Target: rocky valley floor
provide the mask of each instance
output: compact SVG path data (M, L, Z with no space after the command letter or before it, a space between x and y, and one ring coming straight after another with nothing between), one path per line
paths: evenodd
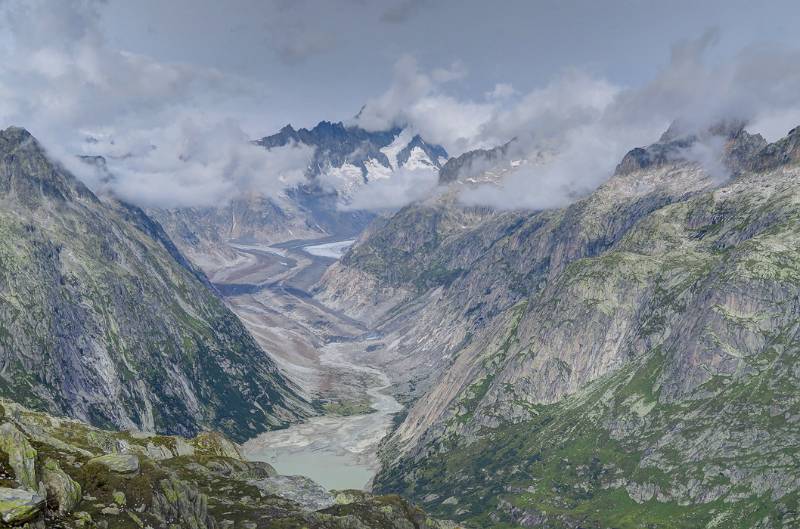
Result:
M240 243L231 245L240 257L209 274L231 307L265 350L274 351L275 360L288 378L295 381L308 399L318 404L324 414L288 428L264 433L242 444L244 453L249 459L270 462L280 473L305 475L329 489L365 488L378 469L377 448L392 426L392 417L404 408L386 391L392 383L386 373L368 363L369 352L383 346L382 338L365 324L314 299L309 290L353 240L325 240L316 241L296 241L273 246Z

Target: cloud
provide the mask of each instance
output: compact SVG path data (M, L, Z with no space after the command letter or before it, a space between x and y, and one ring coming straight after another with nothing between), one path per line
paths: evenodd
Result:
M340 205L341 210L361 210L376 211L398 209L408 204L428 197L437 191L438 183L438 175L436 171L424 169L410 169L400 168L393 173L391 178L376 180L366 185L360 186L354 193L349 201Z
M779 113L796 112L800 106L797 94L800 87L800 51L760 46L747 47L726 60L710 61L709 56L718 38L717 30L710 30L698 38L682 41L673 47L670 63L654 79L643 86L622 92L609 109L607 118L609 122L624 123L659 119L680 120L686 132L697 132L720 120L737 120L755 124L766 117Z
M429 142L443 145L448 151L457 153L480 146L473 141L479 140L481 126L490 119L493 112L493 104L486 102L463 101L442 92L446 85L467 75L463 65L457 62L449 68L440 68L427 73L421 71L415 58L407 55L400 58L395 64L392 83L387 91L375 98L368 100L353 123L368 130L383 130L397 126L409 126Z
M255 189L274 194L293 182L308 165L308 149L291 148L269 153L250 144L246 135L225 110L235 103L244 108L258 104L262 87L212 69L165 62L112 47L100 29L100 12L104 3L88 0L65 0L53 3L42 0L8 1L0 4L0 26L5 34L0 43L0 122L28 127L55 156L94 186L142 205L177 206L209 205ZM108 168L116 177L107 182L90 167L74 162L76 154L103 155L108 161Z
M452 154L478 147L494 147L515 138L513 156L525 154L535 162L521 165L497 184L488 184L465 191L461 199L469 204L508 208L537 209L562 206L586 194L607 180L624 154L631 148L655 142L671 122L678 120L682 134L697 134L718 122L735 120L750 123L750 131L761 132L773 140L800 122L800 51L752 46L726 58L709 59L719 35L712 29L695 39L683 40L674 46L668 64L641 86L625 87L578 69L567 69L546 84L521 95L499 84L479 101L450 96L446 85L423 73L409 57L398 65L391 87L382 96L369 102L362 115L376 124L403 124L446 146ZM717 179L724 179L726 172L719 162L722 142L709 136L682 154L688 159L698 161Z
M502 105L496 105L490 119L482 124L480 133L483 137L483 141L498 144L513 138L538 143L540 147L561 143L570 130L598 120L620 92L620 88L603 79L598 79L578 70L566 70L543 87L532 90L520 98Z
M491 206L500 209L543 209L565 206L591 191L608 178L624 152L643 137L634 130L620 130L613 134L596 123L589 122L578 125L571 125L568 129L558 132L558 143L540 159L535 159L521 166L503 178L499 184L488 184L466 189L461 196L462 202L469 205Z
M517 92L511 84L507 83L497 83L492 90L485 94L486 98L490 100L499 100L507 98L517 94Z
M0 20L7 37L2 50L0 86L8 99L3 117L4 121L17 117L52 127L96 126L121 117L131 117L142 112L157 110L182 102L193 93L224 90L231 94L240 88L212 69L201 70L180 65L162 63L152 59L110 47L99 29L99 2L68 0L55 3L33 0L29 2L6 1L0 9Z
M266 0L265 5L270 14L264 29L264 33L278 57L283 63L291 65L301 63L312 57L329 51L338 44L339 40L337 28L332 24L326 23L327 19L325 12L327 6L318 2L306 0L289 1L285 0Z
M266 150L249 142L247 136L234 121L202 122L189 118L170 126L131 134L119 141L112 137L100 137L87 146L91 152L106 152L108 169L113 178L108 182L90 165L74 163L69 167L97 189L110 189L118 196L134 203L152 207L168 207L215 206L247 193L256 192L263 196L278 197L287 187L292 187L305 180L305 172L313 155L313 149L305 145L292 145Z

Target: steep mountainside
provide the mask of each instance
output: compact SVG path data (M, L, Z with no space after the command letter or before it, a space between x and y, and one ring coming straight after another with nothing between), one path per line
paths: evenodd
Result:
M140 210L114 201L102 201L61 167L51 162L33 137L22 129L10 128L0 133L0 374L0 395L9 396L28 406L69 415L95 424L192 435L205 427L216 427L240 440L311 413L308 404L301 400L223 301L210 289L204 276L189 265L160 228Z
M29 529L61 528L66 529L137 529L148 527L179 529L291 529L458 529L455 524L435 520L397 496L373 496L360 491L328 492L314 482L298 476L281 476L267 463L244 461L237 446L219 434L205 432L192 439L127 432L119 433L97 429L80 422L33 412L9 400L0 402L0 518L2 526L23 526Z
M658 144L630 152L614 176L592 195L560 211L492 213L472 223L458 220L469 212L453 206L410 206L364 239L324 278L319 296L330 301L382 309L374 319L389 339L375 360L389 366L413 406L384 448L384 469L376 479L376 490L406 493L436 513L471 522L477 527L796 527L800 494L800 397L800 350L796 324L799 314L800 128L773 145L730 125L708 133L725 142L724 161L735 176L721 185L683 154L698 138L665 136ZM372 299L353 299L355 280L377 291Z

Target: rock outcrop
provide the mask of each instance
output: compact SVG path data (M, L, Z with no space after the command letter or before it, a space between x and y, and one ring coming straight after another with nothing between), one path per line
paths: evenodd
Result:
M140 468L139 459L135 454L107 454L90 459L86 463L87 466L96 466L103 467L106 471L124 475L134 475L138 473Z
M4 523L10 526L17 526L27 522L31 521L40 516L43 509L45 500L35 492L22 489L18 489L0 488L0 519Z
M27 490L20 481L4 482L0 489L0 525L41 529L56 527L66 529L137 529L145 527L168 527L172 529L199 529L246 528L281 529L291 527L314 529L347 529L358 528L381 529L450 529L452 525L429 518L423 512L397 497L381 497L354 491L347 506L335 505L331 494L306 478L278 476L268 464L243 460L233 442L216 433L205 433L194 439L165 436L149 436L101 430L75 420L63 419L32 411L12 402L3 401L8 412L1 425L13 425L16 432L38 431L36 440L23 433L20 439L36 445L38 451L32 462L44 481L40 491ZM155 443L165 448L164 457L157 460L147 455ZM188 454L180 446L194 446L194 453Z
M82 499L82 490L80 485L65 472L61 469L57 461L51 458L46 458L42 465L42 478L47 497L58 514L63 516L74 511Z

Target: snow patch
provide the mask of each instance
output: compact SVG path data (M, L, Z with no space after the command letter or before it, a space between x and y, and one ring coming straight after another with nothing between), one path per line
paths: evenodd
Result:
M323 183L334 189L341 195L346 196L350 196L360 187L365 183L361 168L349 163L345 163L340 168L330 167L322 176Z
M412 170L423 169L436 169L435 165L426 154L424 150L419 147L414 147L411 151L408 159L403 166L406 169Z
M408 144L413 139L413 135L411 131L407 129L403 129L395 138L392 143L380 149L380 151L386 155L389 160L391 168L396 170L399 166L397 156Z

